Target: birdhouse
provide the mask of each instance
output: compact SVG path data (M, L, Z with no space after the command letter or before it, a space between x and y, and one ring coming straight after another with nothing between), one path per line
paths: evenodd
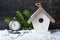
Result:
M27 22L30 24L32 22L34 30L39 33L47 33L48 31L49 25L51 20L52 24L53 23L56 21L43 9L41 5L38 9L38 10L35 11Z

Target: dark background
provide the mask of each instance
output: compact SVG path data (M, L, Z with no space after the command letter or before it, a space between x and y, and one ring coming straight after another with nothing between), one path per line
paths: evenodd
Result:
M27 9L28 9L33 13L37 10L37 6L36 8L34 4L37 2L41 2L43 8L57 21L53 24L51 22L50 25L49 29L60 29L60 0L0 0L0 29L4 29L8 28L8 24L7 26L6 23L4 21L5 18L8 17L14 17L15 15L16 10L24 11L22 10Z

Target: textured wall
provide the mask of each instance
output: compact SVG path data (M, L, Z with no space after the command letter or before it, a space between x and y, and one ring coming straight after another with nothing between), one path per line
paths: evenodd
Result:
M36 7L35 7L34 3L37 2L41 2L44 9L56 20L56 23L52 24L51 22L50 27L50 29L60 28L60 0L0 0L0 29L4 29L9 27L4 23L3 19L4 21L4 18L9 17L14 17L15 15L15 11L17 10L21 10L22 11L26 8L30 10L32 13L36 11L35 10L38 8Z

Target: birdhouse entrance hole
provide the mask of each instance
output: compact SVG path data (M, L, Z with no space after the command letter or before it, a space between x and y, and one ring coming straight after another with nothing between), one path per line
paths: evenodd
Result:
M40 18L39 21L41 23L44 21L43 18Z

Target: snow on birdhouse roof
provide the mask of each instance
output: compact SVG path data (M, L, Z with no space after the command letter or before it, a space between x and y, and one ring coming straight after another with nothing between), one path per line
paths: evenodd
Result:
M52 23L55 23L55 20L44 10L41 6L37 9L39 10L36 10L36 13L35 11L27 22L29 23L33 22L31 21L34 20L36 17L37 16L42 12L49 18Z

